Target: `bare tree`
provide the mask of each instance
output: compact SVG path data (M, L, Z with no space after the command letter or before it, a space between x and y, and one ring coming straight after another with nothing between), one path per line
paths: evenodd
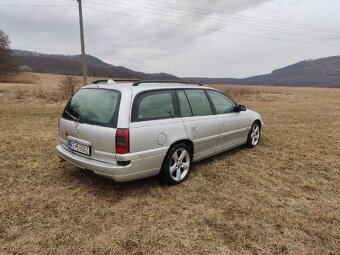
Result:
M0 31L0 48L8 49L9 47L10 42L9 39L8 35L6 34L1 30Z
M9 47L10 42L9 38L7 34L1 30L0 31L0 78L3 77L14 74L16 74L18 69L14 59L11 55Z
M61 99L69 99L74 94L75 90L75 89L80 83L79 79L73 76L65 76L65 78L59 83L59 87L60 95Z

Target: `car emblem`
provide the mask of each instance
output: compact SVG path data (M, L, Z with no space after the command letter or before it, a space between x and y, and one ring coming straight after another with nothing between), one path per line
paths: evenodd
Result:
M79 122L75 122L74 127L75 132L78 133L79 131Z

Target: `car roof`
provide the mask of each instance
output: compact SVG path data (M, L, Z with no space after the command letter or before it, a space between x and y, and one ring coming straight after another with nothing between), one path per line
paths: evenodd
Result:
M101 81L97 83L87 85L82 88L98 88L118 90L120 91L129 90L135 93L136 93L149 90L166 89L194 89L192 88L199 89L212 89L211 87L203 86L199 84L191 83L186 82L186 83L177 82L173 81L169 82L165 81L151 81L143 82L137 85L134 81L115 81L109 80L108 82L104 81Z

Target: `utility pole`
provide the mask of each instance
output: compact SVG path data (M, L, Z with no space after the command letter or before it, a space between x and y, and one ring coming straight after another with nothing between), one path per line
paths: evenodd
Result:
M83 85L86 85L87 83L87 71L86 62L85 47L84 36L83 23L82 8L82 4L81 0L77 0L79 8L79 14L80 32L81 47L82 61L82 69L83 81Z

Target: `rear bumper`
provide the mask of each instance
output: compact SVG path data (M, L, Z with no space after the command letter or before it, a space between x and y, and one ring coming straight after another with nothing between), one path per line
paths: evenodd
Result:
M157 155L150 157L140 159L132 160L130 164L126 166L121 166L116 163L107 163L96 160L91 159L81 156L66 149L61 145L56 146L57 155L61 158L81 168L90 170L99 175L111 178L118 182L122 182L145 178L158 174L164 157L164 155Z

